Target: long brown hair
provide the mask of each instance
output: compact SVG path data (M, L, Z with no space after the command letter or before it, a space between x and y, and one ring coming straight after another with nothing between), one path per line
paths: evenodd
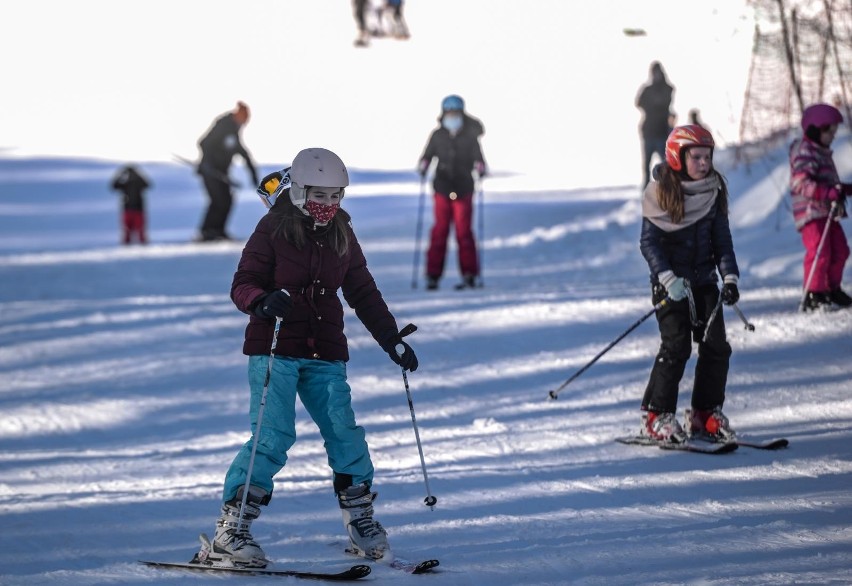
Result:
M685 199L682 182L691 180L684 174L674 170L666 163L659 165L657 183L657 199L660 207L670 215L672 222L679 223L683 220ZM728 214L728 191L725 177L713 168L710 172L718 176L720 184L718 199L721 213Z
M308 233L313 227L313 219L307 216L292 203L289 196L289 188L279 195L274 206L267 212L279 218L278 222L273 232L273 238L282 237L293 245L301 251L307 241ZM334 251L341 257L348 253L350 242L349 234L351 217L344 209L340 208L327 226L327 240Z

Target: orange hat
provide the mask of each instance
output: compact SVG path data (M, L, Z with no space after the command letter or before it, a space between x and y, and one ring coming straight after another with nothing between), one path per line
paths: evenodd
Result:
M250 116L250 112L247 104L238 100L236 108L234 112L234 115L241 124L247 122Z

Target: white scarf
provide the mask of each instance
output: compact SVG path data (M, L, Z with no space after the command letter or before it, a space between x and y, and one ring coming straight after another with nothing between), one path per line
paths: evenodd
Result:
M653 181L648 184L643 195L642 210L643 216L665 232L672 232L690 226L705 216L712 208L721 187L721 180L716 172L703 179L695 181L681 181L684 198L684 217L680 222L675 223L668 212L660 207L657 197L657 183Z

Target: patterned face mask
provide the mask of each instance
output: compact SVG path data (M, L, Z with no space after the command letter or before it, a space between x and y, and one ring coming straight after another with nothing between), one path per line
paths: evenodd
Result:
M305 208L310 216L314 219L317 225L325 225L332 220L341 205L337 204L325 205L309 199L305 204Z

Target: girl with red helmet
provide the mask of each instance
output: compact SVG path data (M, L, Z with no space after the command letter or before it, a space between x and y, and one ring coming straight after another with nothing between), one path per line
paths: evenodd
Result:
M804 311L811 311L830 307L832 303L845 308L852 305L852 298L841 289L842 274L850 252L845 233L839 222L841 218L846 217L845 198L852 193L852 185L841 183L832 157L831 143L843 118L839 110L827 104L814 104L804 110L801 125L805 136L791 143L790 154L790 183L793 214L796 228L800 232L805 249L804 264ZM823 246L816 255L822 240Z
M643 221L639 247L649 266L653 303L667 302L656 314L662 341L642 401L642 426L640 434L660 442L683 442L691 435L709 437L719 441L731 441L735 436L726 416L722 413L731 348L726 339L723 312L718 310L719 302L733 306L738 300L738 268L728 221L728 193L724 178L712 165L714 142L711 134L701 126L689 125L674 128L666 140L665 162L654 168L653 180L646 186L643 197ZM686 430L677 422L676 411L680 381L691 353L693 339L699 344L691 402L685 421ZM717 284L720 274L723 282L721 294Z

